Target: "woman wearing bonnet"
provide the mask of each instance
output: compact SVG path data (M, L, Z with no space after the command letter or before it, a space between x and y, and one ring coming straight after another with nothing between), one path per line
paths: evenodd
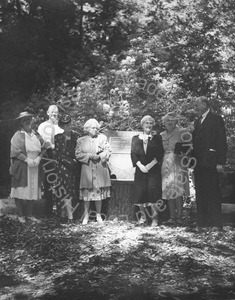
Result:
M111 183L109 171L108 162L111 152L110 147L107 141L107 137L105 135L98 132L100 125L96 119L89 119L84 125L84 130L87 135L77 139L77 144L75 154L77 160L82 163L81 171L80 188L80 199L84 201L84 218L82 224L85 225L89 222L89 214L90 202L93 201L95 202L96 210L96 218L98 223L102 223L103 221L101 216L102 200L110 197L110 191Z
M187 169L186 164L183 159L184 155L176 152L176 146L182 143L189 144L191 143L191 135L188 130L188 129L180 127L177 124L180 117L174 112L168 112L162 119L164 125L166 130L161 133L164 151L164 156L162 166L162 199L167 200L170 214L170 218L167 222L167 224L172 225L183 225L182 219L183 201L183 196L189 196L189 182Z
M45 152L48 145L44 141L41 136L32 129L33 119L33 115L25 111L20 113L16 120L19 130L17 130L11 139L11 149L10 153L11 163L10 167L11 183L11 192L10 197L15 199L15 201L18 213L18 221L25 224L26 221L25 217L32 222L41 222L33 216L33 206L35 201L41 199L41 191L42 169L41 159ZM24 203L26 205L27 215L24 211Z
M141 123L142 129L143 127L143 132L137 135L132 138L131 151L131 157L133 165L136 168L134 180L134 189L136 204L139 208L140 219L138 218L139 223L143 224L148 222L148 215L151 221L152 226L158 225L158 217L157 210L158 212L157 202L161 197L161 168L160 163L163 157L163 149L161 137L160 135L153 135L152 132L155 121L151 116L147 115L142 118ZM152 210L149 212L148 207Z

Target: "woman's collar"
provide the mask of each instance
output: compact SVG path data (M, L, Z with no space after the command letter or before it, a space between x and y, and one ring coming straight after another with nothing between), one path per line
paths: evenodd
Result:
M153 136L152 133L148 134L146 134L142 132L142 133L139 134L139 138L145 141L146 140L150 138L150 140L151 140Z
M20 129L21 134L22 133L26 133L30 135L33 134L35 134L35 131L33 129L29 132L27 132L23 129Z

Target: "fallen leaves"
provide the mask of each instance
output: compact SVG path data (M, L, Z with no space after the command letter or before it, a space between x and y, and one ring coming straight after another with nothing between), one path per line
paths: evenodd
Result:
M229 292L234 292L233 283L235 279L234 241L235 233L233 228L227 227L222 234L206 233L201 234L195 233L186 228L171 228L162 226L154 228L136 226L132 223L124 222L105 222L103 226L97 226L95 222L85 226L78 224L67 226L62 225L55 219L48 220L36 225L28 224L22 225L3 216L0 220L1 229L0 234L1 248L0 259L1 267L0 278L3 282L0 294L9 296L24 287L33 299L78 299L79 294L84 299L123 299L126 292L139 287L150 292L157 299L164 299L168 294L175 298L184 299L182 295L204 291L212 291L217 288L229 288Z

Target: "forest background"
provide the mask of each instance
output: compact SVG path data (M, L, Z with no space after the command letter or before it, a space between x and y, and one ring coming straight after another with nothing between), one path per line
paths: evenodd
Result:
M14 118L23 110L27 110L35 114L35 127L47 118L46 111L49 105L55 103L60 106L60 111L68 113L73 117L73 127L82 133L82 126L88 118L93 117L102 122L103 129L116 130L138 130L141 117L146 114L152 115L156 120L158 130L162 129L161 118L165 113L176 109L183 117L181 123L185 126L194 120L193 97L203 95L209 98L213 109L225 118L229 146L228 169L235 171L235 136L234 132L235 110L235 30L234 26L235 16L235 4L233 0L91 0L0 0L0 163L1 167L0 186L9 185L9 151L10 139L15 130Z

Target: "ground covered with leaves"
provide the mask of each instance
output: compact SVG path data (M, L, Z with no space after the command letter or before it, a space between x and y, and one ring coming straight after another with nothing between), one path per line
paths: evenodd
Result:
M102 225L92 222L86 226L75 224L69 226L61 224L56 218L45 220L39 224L21 224L2 215L0 219L0 296L0 300L16 299L91 300L114 300L189 299L235 299L235 230L231 227L225 227L223 232L198 232L189 227L178 227L174 228L163 226L153 228L149 227L142 227L130 222L115 222L107 221Z

